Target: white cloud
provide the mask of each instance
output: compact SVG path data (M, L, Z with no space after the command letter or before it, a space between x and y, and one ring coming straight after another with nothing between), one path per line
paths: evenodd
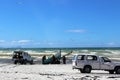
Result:
M0 43L4 43L6 41L4 40L0 40Z
M19 40L18 43L28 43L32 40Z
M32 41L30 40L20 40L16 41L18 40L14 40L10 42L13 43L28 43Z
M24 47L25 46L32 45L32 43L33 45L32 40L14 40L10 41L0 40L0 47L10 47L23 46ZM31 42L31 43L30 44L30 42Z
M77 33L83 33L87 31L83 29L76 29L74 30L68 30L65 32Z
M12 45L12 46L25 45L31 42L31 40L14 40L8 43Z
M18 43L20 45L26 45L30 43L32 41L30 40L19 40Z
M34 43L34 45L53 45L55 43L49 42L42 42L44 43L40 42L36 42L38 43Z

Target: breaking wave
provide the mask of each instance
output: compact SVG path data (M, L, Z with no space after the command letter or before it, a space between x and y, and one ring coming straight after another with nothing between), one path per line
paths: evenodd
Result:
M0 54L8 54L8 55L13 53L14 50L22 50L27 52L31 54L54 54L58 51L61 50L61 53L64 54L72 53L73 54L92 54L96 55L103 56L111 57L120 58L120 48L19 48L21 49L13 48L7 48L3 49L4 48L0 49Z

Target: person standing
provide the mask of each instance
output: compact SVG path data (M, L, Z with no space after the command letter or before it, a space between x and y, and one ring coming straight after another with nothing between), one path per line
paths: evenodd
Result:
M45 59L46 61L46 56L45 54L42 58L42 64L44 64Z
M64 55L62 59L63 59L63 64L66 64L66 57Z

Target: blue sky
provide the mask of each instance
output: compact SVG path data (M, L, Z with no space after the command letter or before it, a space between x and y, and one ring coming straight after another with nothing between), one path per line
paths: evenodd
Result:
M120 36L119 38L120 30L120 0L0 0L0 47L120 47Z

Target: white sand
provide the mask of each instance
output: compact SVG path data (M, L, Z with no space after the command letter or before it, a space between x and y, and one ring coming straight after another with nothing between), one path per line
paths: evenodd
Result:
M77 70L72 70L72 66L71 64L63 65L64 64L56 65L46 65L38 64L28 65L30 64L24 65L18 65L20 64L14 65L10 59L0 59L0 80L120 80L120 75L112 74L107 73L109 72L101 71L91 71L93 72L89 74L85 74L81 73Z

